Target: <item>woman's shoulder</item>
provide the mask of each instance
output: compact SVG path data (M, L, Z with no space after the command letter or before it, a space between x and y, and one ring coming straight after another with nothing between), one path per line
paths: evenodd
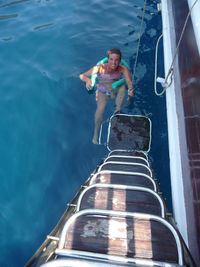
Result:
M96 65L98 72L99 73L101 74L105 72L106 68L106 64L100 64Z
M123 73L123 72L127 70L127 68L123 65L119 65L118 67L118 71Z
M94 66L93 67L92 69L93 73L102 73L100 72L104 69L104 65L103 67L104 64L98 64Z

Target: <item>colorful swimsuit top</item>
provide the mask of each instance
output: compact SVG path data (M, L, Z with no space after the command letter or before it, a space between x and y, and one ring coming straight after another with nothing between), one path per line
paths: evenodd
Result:
M113 82L120 79L121 77L121 73L113 73L111 74L98 74L97 76L99 84L100 83L103 81L108 81Z
M110 85L114 82L120 79L122 75L121 73L115 72L116 73L97 74L97 80L96 89L108 95L112 94L111 93L111 92L112 91L107 88L106 83Z
M111 75L111 80L114 78L115 81L112 83L112 89L116 89L120 86L125 84L126 82L125 83L125 78L122 78L115 80L117 78L112 76L113 74L112 74L108 74L109 76ZM94 88L97 88L97 80L98 74L92 74L90 78L91 78L92 85L91 90L87 90L89 91L93 91ZM106 57L104 58L97 63L97 65L103 64L107 64L108 62L108 57ZM121 59L120 65L124 66L129 69L130 68L127 62L123 59ZM119 75L121 74L114 73L114 74L115 75Z

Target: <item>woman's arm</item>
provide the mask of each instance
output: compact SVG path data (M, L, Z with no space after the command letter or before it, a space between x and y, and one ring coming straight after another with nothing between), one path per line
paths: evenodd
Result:
M91 89L92 87L92 81L90 77L92 76L90 75L96 74L98 73L99 67L100 66L95 66L93 67L87 71L79 75L80 79L86 83L86 87L87 89Z
M134 89L133 85L132 76L130 72L127 67L123 66L122 67L122 72L126 81L128 88L128 95L130 96L134 96Z

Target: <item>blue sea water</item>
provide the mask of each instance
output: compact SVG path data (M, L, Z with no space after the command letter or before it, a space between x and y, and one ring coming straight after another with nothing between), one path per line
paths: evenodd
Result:
M143 26L141 31L141 21L144 9L144 2L140 0L90 0L76 0L72 1L60 0L0 0L0 7L0 125L0 252L0 267L22 267L32 255L54 226L69 202L81 185L100 161L107 153L107 149L102 146L96 146L91 143L93 127L93 118L96 104L94 95L89 95L78 77L80 73L88 69L105 56L105 52L112 47L119 47L122 51L124 59L128 61L133 72L136 57L139 37L141 32L141 39L134 80L136 91L133 105L126 111L133 114L148 114L153 123L152 142L150 157L155 174L160 181L160 186L166 198L169 209L171 209L169 170L168 148L165 97L157 97L154 93L153 85L154 81L154 58L156 41L161 32L161 18L156 8L157 1L147 0ZM159 72L163 73L162 48L159 52ZM110 104L105 115L106 119L113 110L113 104Z

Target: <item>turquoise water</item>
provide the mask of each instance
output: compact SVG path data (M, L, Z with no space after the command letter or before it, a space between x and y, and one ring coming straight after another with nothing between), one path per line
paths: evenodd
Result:
M67 204L90 173L107 153L105 147L92 145L91 141L93 128L93 116L95 109L95 101L94 96L87 93L83 84L78 78L79 73L85 71L106 55L105 51L112 47L118 47L122 50L124 59L128 61L133 71L135 61L144 2L140 0L93 0L89 1L83 0L68 1L64 0L24 0L18 1L0 0L0 79L1 83L0 96L0 175L1 179L0 194L0 248L1 252L0 267L17 267L23 266L53 227L63 212ZM136 94L133 105L124 111L135 114L148 114L153 124L153 131L152 148L150 155L156 176L160 179L161 189L167 197L168 206L171 207L170 194L169 169L165 106L165 98L155 96L153 89L154 65L154 55L156 41L161 31L161 18L156 9L156 1L148 0L143 27L140 47L135 75ZM109 104L105 118L113 111L113 104ZM160 50L159 70L163 68Z

